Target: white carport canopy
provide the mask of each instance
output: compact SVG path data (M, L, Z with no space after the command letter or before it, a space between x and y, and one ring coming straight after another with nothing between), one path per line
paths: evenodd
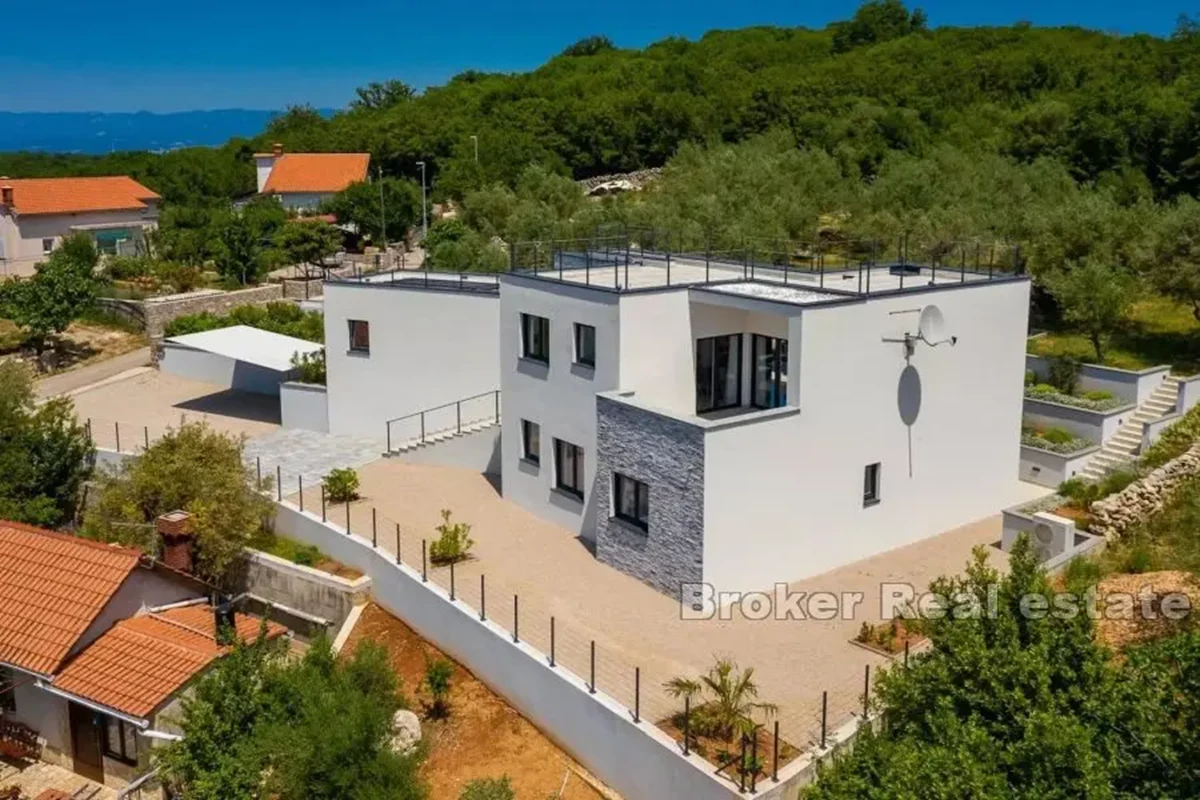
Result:
M293 368L292 358L295 353L308 354L323 350L323 345L305 340L248 326L240 325L213 330L166 338L166 342L210 353L279 372L287 372Z

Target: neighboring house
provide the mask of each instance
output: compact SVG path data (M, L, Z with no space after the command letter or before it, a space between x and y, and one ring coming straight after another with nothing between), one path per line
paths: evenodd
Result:
M277 197L286 209L300 211L314 211L321 203L354 183L368 180L369 153L284 153L282 145L274 144L272 152L255 154L258 195Z
M673 596L686 584L710 583L719 590L755 591L802 579L993 514L1016 499L1029 284L1027 277L894 265L816 275L676 258L673 264L649 255L631 264L567 266L539 272L507 272L491 285L477 276L461 283L454 277L326 283L325 298L330 431L382 437L385 421L500 388L500 465L504 497L582 536L600 559ZM935 305L945 320L946 339L929 344L914 338L922 312ZM391 447L402 457L411 426L412 417L391 426ZM426 435L456 427L435 409L421 416ZM427 460L443 443L421 453Z
M185 573L126 548L104 544L0 520L0 741L28 739L42 760L64 766L89 779L119 788L147 769L152 743L171 737L169 712L175 708L181 692L229 647L216 636L218 616L244 639L256 636L261 624L257 619L207 604L208 586ZM187 515L177 511L159 519L159 534L169 538L186 530ZM168 558L179 555L179 539L168 538ZM272 622L267 634L278 637L285 630Z
M43 260L60 244L63 238L75 233L85 233L94 240L100 252L108 254L132 254L143 252L146 232L157 225L160 196L126 175L107 177L14 179L0 176L0 275L32 275L34 265Z

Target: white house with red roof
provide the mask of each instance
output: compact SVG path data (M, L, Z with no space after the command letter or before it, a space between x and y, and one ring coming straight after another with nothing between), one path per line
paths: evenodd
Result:
M34 265L51 253L67 235L83 232L93 238L100 252L130 254L142 251L146 231L157 226L160 196L128 176L17 179L0 176L0 276L32 274Z
M300 211L313 211L324 201L356 182L368 181L370 156L366 153L285 153L282 145L276 143L271 152L255 154L258 195L277 197L286 209Z
M191 556L179 556L188 532L188 515L176 512L159 518L158 530L166 545L164 564L128 548L91 541L18 523L0 521L0 755L45 761L67 768L92 781L121 789L149 766L152 743L171 737L170 719L187 687L230 648L233 636L218 638L218 625L246 641L256 638L262 620L208 604L209 586L177 568L189 565ZM284 627L269 622L265 632L272 638L286 633Z

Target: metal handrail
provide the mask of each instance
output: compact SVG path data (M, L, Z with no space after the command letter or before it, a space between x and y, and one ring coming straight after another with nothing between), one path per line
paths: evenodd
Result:
M500 416L499 399L501 390L495 389L455 401L428 408L392 419L385 421L386 430L387 452L392 451L391 427L393 423L420 418L420 441L423 445L426 440L426 430L425 419L427 414L454 407L456 408L456 433L461 433L462 427L462 404L490 396L494 397L494 418L498 420Z

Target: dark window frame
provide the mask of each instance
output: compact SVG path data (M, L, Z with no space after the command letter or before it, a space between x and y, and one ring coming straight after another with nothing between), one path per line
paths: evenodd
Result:
M863 503L864 507L872 506L880 503L881 489L881 462L875 462L864 467L863 484Z
M585 472L584 457L584 450L573 443L554 437L555 483L556 490L572 495L582 501L584 497ZM570 452L573 469L573 474L569 476L574 483L565 482L564 462L568 460L564 456L565 452Z
M549 318L522 312L520 316L521 328L521 355L523 359L549 365L550 361L550 322ZM534 341L532 326L537 325L540 329L541 336L540 347L533 346L540 343Z
M0 713L16 713L16 708L15 693L16 679L15 670L5 665L0 664Z
M751 403L753 407L763 409L778 408L787 404L787 381L788 339L752 333L751 354ZM758 364L760 343L771 363L769 382L769 389L776 401L775 405L760 404L758 395L759 383Z
M640 529L644 532L648 532L649 524L649 502L650 488L648 484L614 470L613 475L613 517L625 523ZM626 488L633 492L633 506L636 512L632 515L623 512L622 496ZM641 516L644 504L645 516Z
M349 351L359 353L370 353L370 321L354 319L348 319ZM359 325L365 332L365 337L366 341L365 345L357 344L355 332Z
M540 424L525 419L521 419L521 459L529 463L540 466ZM535 433L537 446L536 453L531 454L530 443L530 435L531 430Z
M104 715L104 725L101 733L102 743L103 756L134 766L138 765L138 753L137 732L132 724L120 718L109 715ZM113 750L111 736L113 722L116 724L119 749ZM133 741L133 752L131 756L126 750L127 737L131 735L128 741Z
M696 340L695 355L697 391L696 398L696 414L715 412L731 408L737 408L743 406L743 374L744 368L743 355L743 335L739 333L700 338ZM709 377L712 382L710 396L716 395L716 341L727 340L735 343L732 352L734 364L732 369L736 376L736 393L733 401L702 407L700 385L700 351L702 346L711 343L713 348L711 360L713 371Z
M42 255L48 255L53 253L55 241L53 237L42 238Z
M586 367L594 369L596 364L596 333L595 326L576 322L574 325L574 352L575 354L574 363ZM585 358L583 354L582 339L581 335L586 331L590 332L590 357Z

